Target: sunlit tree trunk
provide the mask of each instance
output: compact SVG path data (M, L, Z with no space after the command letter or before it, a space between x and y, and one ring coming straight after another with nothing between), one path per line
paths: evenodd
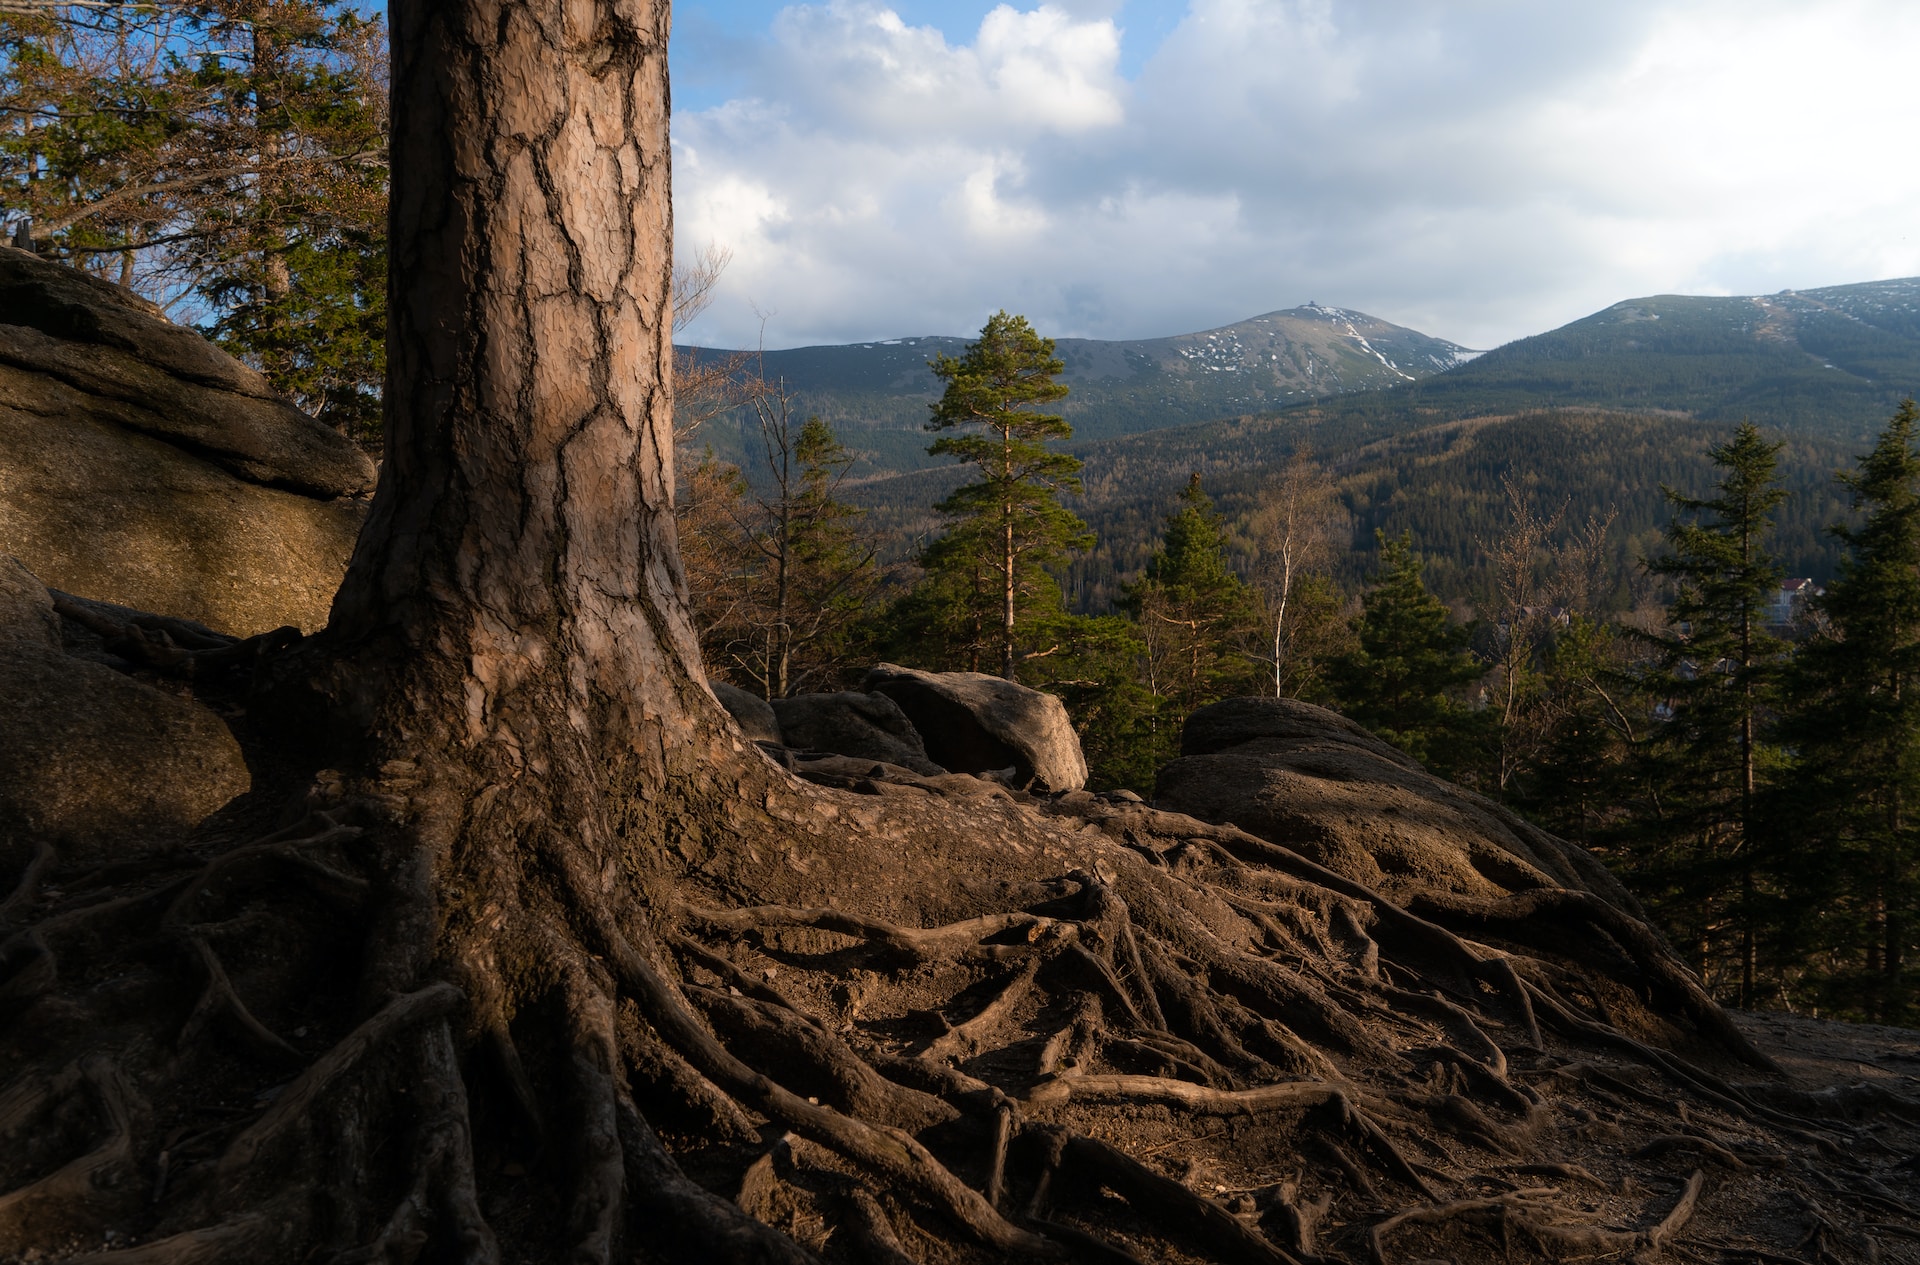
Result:
M374 669L357 686L374 731L506 780L540 770L545 793L516 785L530 815L558 802L561 822L578 813L568 781L658 782L670 753L685 753L706 709L671 517L670 222L665 3L631 0L599 5L400 2L392 7L395 195L392 203L387 456L373 512L335 605L329 636L337 644L367 646Z

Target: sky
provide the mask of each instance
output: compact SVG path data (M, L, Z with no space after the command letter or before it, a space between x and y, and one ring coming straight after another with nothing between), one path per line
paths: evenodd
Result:
M1311 301L1358 310L1482 350L1566 323L1626 298L1662 293L1753 294L1920 274L1920 95L1911 84L1920 8L1913 0L1075 0L998 4L975 0L680 0L672 48L676 249L683 260L714 247L730 256L711 305L680 337L708 345L781 347L975 331L998 308L1024 314L1051 337L1139 338L1195 331Z

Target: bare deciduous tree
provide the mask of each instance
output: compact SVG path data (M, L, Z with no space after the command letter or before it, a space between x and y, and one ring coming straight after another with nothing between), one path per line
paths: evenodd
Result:
M876 543L856 525L863 513L837 496L853 460L820 418L796 419L794 399L781 382L755 375L745 406L755 421L758 470L753 480L730 474L709 457L689 479L690 506L681 523L703 535L696 545L716 588L694 599L709 664L772 700L823 682L839 668L838 642L867 608L880 582Z
M1305 444L1297 447L1284 466L1264 483L1257 495L1250 527L1258 553L1254 579L1267 601L1272 623L1271 645L1274 697L1285 696L1292 639L1299 617L1295 597L1303 578L1323 573L1336 554L1348 546L1351 536L1351 517L1339 501L1333 477L1313 459L1311 451Z

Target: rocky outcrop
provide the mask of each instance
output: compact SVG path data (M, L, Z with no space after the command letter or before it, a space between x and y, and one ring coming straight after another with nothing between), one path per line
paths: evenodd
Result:
M250 775L237 744L224 723L205 707L163 692L105 666L66 654L51 594L17 560L0 555L0 698L7 700L0 727L0 870L18 867L43 843L53 846L66 862L85 865L171 847L214 811L250 788Z
M752 741L778 744L782 742L781 730L773 709L764 698L721 681L710 681L709 686L722 706L733 718L745 737Z
M1011 784L1055 792L1083 788L1088 774L1082 750L1063 703L1057 698L997 677L968 672L929 673L884 663L868 672L862 688L892 699L924 739L928 759L956 773L985 773L1011 769Z
M26 252L0 246L0 552L12 553L52 588L198 622L243 637L290 623L311 631L323 625L363 519L376 474L371 461L348 441L275 395L264 378L124 289Z
M1581 891L1638 915L1637 904L1594 856L1531 825L1505 808L1426 772L1417 762L1337 713L1292 699L1240 698L1202 708L1190 717L1183 732L1182 756L1159 772L1155 802L1160 807L1218 823L1228 823L1285 847L1405 905L1427 908L1464 907L1534 891Z
M931 776L949 771L930 759L921 734L897 704L884 694L853 692L800 695L771 701L782 743L795 750L829 753L858 760L879 761Z

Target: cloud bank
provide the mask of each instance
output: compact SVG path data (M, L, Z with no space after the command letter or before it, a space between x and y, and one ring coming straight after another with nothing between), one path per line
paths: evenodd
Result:
M1920 8L1905 1L1613 0L1607 5L1546 5L1534 0L1194 0L1130 80L1121 74L1124 29L1088 6L992 9L963 44L868 0L833 0L783 9L748 53L752 93L674 116L677 233L683 251L718 244L734 255L715 302L688 336L721 344L776 346L972 330L997 307L1026 313L1048 334L1131 338L1203 328L1312 299L1350 307L1481 348L1554 326L1625 297L1654 292L1750 293L1920 273L1920 167L1912 158L1920 111L1905 65L1920 42Z

